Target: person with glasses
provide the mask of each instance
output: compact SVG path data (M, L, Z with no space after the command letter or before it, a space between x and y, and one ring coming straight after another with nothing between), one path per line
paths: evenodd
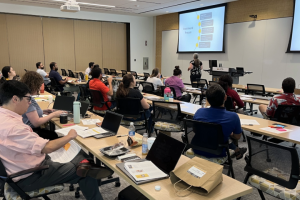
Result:
M27 112L31 99L31 90L23 83L15 80L11 80L2 84L0 88L0 101L4 104L0 108L0 158L7 173L9 175L33 168L39 166L48 166L47 170L27 174L13 178L13 181L26 192L28 192L55 185L67 183L78 184L86 200L104 200L99 190L98 180L109 176L113 173L110 169L96 165L87 154L81 150L70 162L63 163L53 162L49 154L63 147L77 137L77 132L72 128L66 136L51 141L42 138L32 131L30 127L22 122L22 115Z
M42 110L39 106L35 100L35 99L30 96L26 97L30 103L30 104L26 112L22 115L23 119L23 123L24 123L30 126L33 130L35 132L41 137L45 139L53 140L58 138L57 134L53 131L47 130L48 129L41 128L41 126L53 118L60 117L60 115L65 111L55 111L54 113L52 109L50 109ZM38 73L34 71L29 71L22 77L21 82L28 86L31 92L30 95L38 95L39 93L40 88L44 82L43 77ZM43 118L43 114L48 115L44 117Z

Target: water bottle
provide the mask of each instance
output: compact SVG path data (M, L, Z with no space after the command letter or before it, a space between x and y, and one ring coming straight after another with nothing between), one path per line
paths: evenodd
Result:
M142 155L147 155L148 153L148 140L147 142L148 138L148 134L146 133L143 134L142 145Z
M171 91L169 99L169 102L173 102L174 99L173 92Z
M135 127L133 122L130 122L129 131L129 136L135 136Z
M169 101L169 98L171 93L171 89L168 87L167 86L164 90L164 99L165 101Z
M81 82L81 76L79 76L79 80L77 81Z
M89 77L89 75L87 73L85 76L85 81L88 81Z
M79 124L80 122L80 111L81 103L78 101L74 101L73 104L73 119L75 124Z
M206 104L206 99L204 98L201 103L202 108L205 108Z

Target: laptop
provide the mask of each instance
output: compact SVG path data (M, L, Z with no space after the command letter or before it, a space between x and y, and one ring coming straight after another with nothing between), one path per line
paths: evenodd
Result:
M53 109L58 110L62 110L70 112L74 111L73 110L73 102L75 101L75 97L71 96L72 97L64 96L56 96L55 101L53 107Z
M95 135L92 137L98 138L96 139L103 138L117 135L119 129L123 116L123 115L109 111L106 111L106 113L103 120L102 125L101 123L101 128L108 132Z
M87 111L89 107L89 103L85 102L79 102L81 103L80 112L81 115L83 119L84 118Z
M172 170L174 170L186 146L187 145L175 139L164 134L159 134L156 139L147 155L146 159L137 160L132 162L137 162L150 161L160 169L160 170L169 175ZM164 179L165 178L154 179L142 181L135 181L135 180L124 167L124 163L118 163L117 166L122 171L136 183L137 185L162 179ZM164 177L167 178L169 177Z

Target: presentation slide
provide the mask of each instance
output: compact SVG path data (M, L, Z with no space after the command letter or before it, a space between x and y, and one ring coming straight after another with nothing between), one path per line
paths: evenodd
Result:
M179 13L179 33L178 48L178 52L223 52L224 29L225 11L225 5L220 6L212 8L202 9L197 11L193 11L189 12Z
M291 42L290 51L300 51L300 18L300 0L296 0L295 3L295 8L294 15L293 26Z

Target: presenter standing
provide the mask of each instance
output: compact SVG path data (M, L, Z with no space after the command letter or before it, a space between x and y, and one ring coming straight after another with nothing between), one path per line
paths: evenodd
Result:
M189 66L188 71L190 71L190 80L192 85L194 85L193 82L196 81L197 78L201 78L201 74L202 74L201 70L203 69L202 62L198 59L198 55L196 52L193 56L194 59L190 61L190 65Z

